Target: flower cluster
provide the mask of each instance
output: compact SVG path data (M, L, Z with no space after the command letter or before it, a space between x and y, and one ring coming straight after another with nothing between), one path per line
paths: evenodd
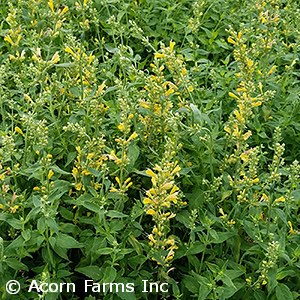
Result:
M168 236L169 228L169 220L175 217L176 214L173 212L175 207L180 207L187 204L180 198L179 189L174 180L176 175L178 176L181 169L176 162L170 162L170 159L163 159L161 165L157 164L153 169L147 169L146 173L151 179L152 187L146 191L146 196L143 200L145 207L146 214L151 215L155 224L149 237L149 243L151 247L151 253L152 259L156 261L160 265L167 267L174 256L174 252L177 248L174 236ZM173 144L170 139L167 145ZM169 154L165 154L165 158L169 157Z

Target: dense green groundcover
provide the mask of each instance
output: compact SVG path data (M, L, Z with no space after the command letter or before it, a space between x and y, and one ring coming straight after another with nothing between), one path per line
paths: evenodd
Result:
M0 218L0 299L177 299L298 299L300 295L300 173L300 107L299 103L300 3L296 0L123 0L9 0L0 2ZM21 284L19 294L11 295L18 287L15 279Z

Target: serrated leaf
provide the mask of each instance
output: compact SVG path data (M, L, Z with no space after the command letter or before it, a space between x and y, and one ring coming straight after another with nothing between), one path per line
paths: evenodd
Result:
M92 279L97 281L101 279L102 275L101 269L97 266L88 266L84 267L79 267L74 270L76 271L83 274L88 277Z

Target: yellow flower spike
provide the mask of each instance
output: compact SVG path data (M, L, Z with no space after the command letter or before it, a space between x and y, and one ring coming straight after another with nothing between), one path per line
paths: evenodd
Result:
M138 134L135 132L133 132L128 139L127 142L129 142L134 139L138 137Z
M95 153L93 151L92 153L88 153L87 158L88 159L90 160L91 159L95 157Z
M49 176L47 176L49 180L51 179L54 174L53 170L49 170L48 175Z
M248 162L249 160L249 155L247 153L243 152L240 156L240 157L244 162Z
M246 92L247 91L245 87L239 87L239 89L238 87L236 91L239 93L242 92Z
M23 137L24 135L24 134L22 130L22 129L17 126L15 128L15 132L16 132L22 135Z
M157 214L155 211L156 210L150 209L146 211L146 214L151 215L153 216Z
M235 45L236 43L236 42L232 37L228 37L227 41L230 43Z
M245 141L249 139L249 138L252 134L252 133L250 130L248 131L244 134L243 135L243 140Z
M244 123L245 119L244 118L239 111L235 110L234 113L234 114L236 118L240 123Z
M228 132L226 133L231 134L231 130L230 127L226 126L227 127L224 127L225 132Z
M72 175L76 178L78 176L79 172L77 168L75 166L72 170Z
M154 56L156 59L164 58L165 56L165 54L159 53L155 53Z
M181 73L182 77L183 76L187 75L187 71L186 68L182 68Z
M80 146L76 146L75 148L78 153L80 154L81 152L81 147Z
M12 39L9 35L7 35L4 37L4 41L5 41L12 45L12 46L15 45L15 44Z
M87 176L91 174L91 172L86 169L82 170L81 174L82 172L82 176L83 175Z
M152 200L149 198L144 198L143 203L143 204L148 205L155 203L152 201L154 200Z
M174 181L170 181L172 182L168 182L164 184L161 188L163 190L167 190L171 189L174 183Z
M54 12L54 7L53 0L49 0L48 3L48 5L50 9L52 12L53 14Z
M288 224L290 228L289 233L291 234L295 234L295 229L294 231L293 226L291 222L292 221L288 221Z
M271 67L271 68L267 74L268 76L275 72L277 70L277 66L275 65Z
M59 52L54 52L56 53L52 56L51 61L54 65L55 64L59 62L60 61L60 57L58 53Z
M176 43L172 41L170 41L169 47L172 52L174 49L174 47Z
M131 187L133 184L133 182L129 182L126 186L126 189L130 189L128 188Z
M94 55L90 54L89 56L88 65L89 65L94 61L95 57Z
M65 6L61 12L61 16L62 15L68 12L69 10L68 6Z
M240 40L242 36L243 33L241 32L239 32L237 36L238 40Z
M273 202L277 203L281 203L286 201L286 198L283 196L282 196L278 198Z
M121 186L121 182L119 178L119 177L116 176L115 179L121 189L122 184Z
M52 154L47 154L46 158L49 160L51 160L53 158Z
M157 175L150 169L147 169L145 173L149 176L151 177L155 177L156 179Z
M74 185L74 186L77 191L80 191L81 190L83 186L81 182L78 183Z
M178 172L179 173L181 169L179 165L177 165L171 173L171 175L177 174L178 176Z
M194 87L190 85L190 87L189 85L187 89L188 91L189 92L193 92L194 91Z
M167 206L169 207L170 205L169 206L168 202L173 202L175 204L177 203L178 193L179 192L175 192L175 193L168 195L165 199L166 202L167 200L166 205Z
M74 52L70 47L66 46L65 51L66 52L72 55L72 56L76 54Z
M160 72L161 70L161 72L166 68L162 65L159 69Z
M259 178L257 177L253 179L252 182L254 184L259 183Z
M4 181L5 177L5 173L1 173L3 174L0 174L0 180L3 181Z
M167 97L175 92L174 89L171 88L167 90L165 94L166 98Z
M33 191L39 191L41 189L39 187L35 186L33 189Z
M252 102L252 107L257 107L262 105L262 101L257 101L253 103Z
M264 201L268 202L269 201L269 197L264 193L263 193L260 199L261 202Z
M130 177L126 179L124 183L125 186L127 184L130 183L131 179Z
M239 100L239 97L233 93L231 92L228 93L229 96L238 100Z
M86 6L88 2L88 0L84 0L83 3L84 6Z
M170 192L170 194L172 194L179 190L178 186L174 185Z
M117 127L120 131L125 131L126 128L125 127L124 123L120 123Z
M247 60L246 58L247 65L250 69L252 67L254 63L253 60L247 58Z

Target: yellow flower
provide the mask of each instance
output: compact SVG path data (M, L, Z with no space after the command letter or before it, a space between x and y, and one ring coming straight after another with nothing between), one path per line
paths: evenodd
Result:
M165 96L167 97L175 92L174 89L170 88L170 89L167 90L169 91L166 91Z
M53 170L49 170L48 175L49 176L47 176L50 181L51 178L54 174Z
M65 6L61 12L62 15L68 12L69 10L68 6Z
M22 130L17 126L15 128L15 132L16 132L24 136L24 134Z
M275 72L277 68L277 67L275 64L274 67L273 65L267 74L268 76Z
M179 173L181 169L179 165L177 165L171 173L171 175L177 174L178 176L178 172Z
M252 133L250 130L248 131L244 134L243 135L243 139L246 141L252 134Z
M240 98L234 94L235 93L229 92L228 94L229 96L238 100Z
M146 205L153 204L153 200L152 200L149 198L144 198L143 203L144 204Z
M82 173L81 171L82 175L86 175L86 176L91 174L90 171L87 170L87 169L84 169L83 171L82 169Z
M138 137L138 134L135 132L133 132L128 139L127 142L129 142L134 139Z
M280 197L275 200L275 203L278 203L285 202L286 198L283 196Z
M188 73L187 72L186 68L182 68L181 73L182 76L184 76Z
M56 53L52 56L51 61L54 65L55 64L59 62L60 61L60 57L58 53L59 52L54 52Z
M293 226L291 222L292 221L288 221L288 224L290 228L289 233L291 234L295 234L295 229L294 231Z
M246 58L247 65L250 69L253 65L255 63L250 59L247 58L247 60Z
M150 169L147 169L145 173L151 177L155 177L156 179L157 175Z
M172 41L170 41L169 47L172 52L174 49L174 47L176 43Z
M74 186L76 190L80 191L82 188L82 183L81 182L74 185Z
M165 54L159 53L155 53L154 56L156 59L164 58L165 56Z
M252 103L252 107L257 107L262 105L262 102L261 101L257 101Z
M193 92L194 91L194 87L190 85L190 87L189 85L187 90L189 91L187 92Z
M14 43L10 36L8 35L7 34L4 38L4 42L5 41L9 43L10 43L13 47Z
M240 156L240 157L244 162L248 162L249 160L249 155L245 152L243 152Z
M236 43L232 37L228 37L227 41L232 44L236 44Z
M121 131L125 131L126 128L125 127L124 123L120 123L118 126L118 129Z
M231 133L231 131L230 127L226 126L225 128L224 126L224 130L229 134Z
M52 12L53 14L54 12L54 7L53 0L49 0L48 3L48 5L50 9Z
M151 209L150 209L146 211L146 214L150 215L154 216L152 215L156 215L156 214L155 210Z
M65 53L66 52L72 55L75 55L73 51L70 47L67 46L65 49Z

